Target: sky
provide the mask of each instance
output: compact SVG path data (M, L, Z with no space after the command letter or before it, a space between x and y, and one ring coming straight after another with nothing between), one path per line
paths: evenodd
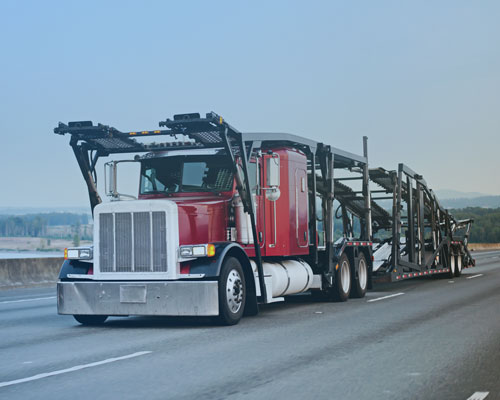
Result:
M67 138L52 133L58 121L89 120L111 125L123 131L156 129L159 121L178 113L215 111L241 131L279 131L305 136L361 155L363 135L369 136L369 166L395 169L401 161L424 176L431 188L500 195L500 22L500 1L257 1L81 1L0 1L0 207L85 206L89 203L86 188ZM136 177L127 173L120 176L135 183Z

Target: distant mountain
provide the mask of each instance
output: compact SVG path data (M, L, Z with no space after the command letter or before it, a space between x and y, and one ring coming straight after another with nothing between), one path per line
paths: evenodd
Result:
M449 199L470 199L482 197L492 197L492 195L476 192L462 192L450 189L443 189L439 190L435 190L434 192L438 198L438 199L442 200Z
M438 195L438 198L442 206L449 209L451 208L458 209L469 207L496 208L500 208L500 196L484 196L472 198L463 198L441 199Z

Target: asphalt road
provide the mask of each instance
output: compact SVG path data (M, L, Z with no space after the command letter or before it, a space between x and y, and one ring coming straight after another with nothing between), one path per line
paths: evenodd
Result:
M314 303L309 296L298 296L287 302L266 306L257 317L243 319L239 325L232 327L213 327L210 320L167 318L112 318L102 327L82 327L69 316L57 316L54 288L37 288L0 291L0 399L189 399L193 398L214 399L480 399L500 399L500 252L476 253L477 267L465 270L462 277L451 280L427 278L377 286L363 299L350 300L346 303Z

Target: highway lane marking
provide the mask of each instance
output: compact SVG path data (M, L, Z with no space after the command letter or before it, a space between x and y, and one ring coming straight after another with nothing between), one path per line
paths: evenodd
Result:
M471 279L476 278L484 275L482 274L478 274L476 275L470 276L465 279Z
M52 299L56 299L56 296L49 296L51 297L46 297L34 298L17 300L1 301L0 300L0 304L5 304L16 303L33 301L46 300Z
M404 293L400 292L402 293L398 293L381 297L373 299L367 300L367 302L374 302L390 298L406 294Z
M36 380L67 373L98 366L136 357L152 353L152 351L143 351L123 356L111 358L100 361L87 364L79 365L70 368L44 373L38 374L30 377L9 381L4 382L0 382L0 388Z
M489 394L489 392L476 392L466 400L482 400L486 398Z

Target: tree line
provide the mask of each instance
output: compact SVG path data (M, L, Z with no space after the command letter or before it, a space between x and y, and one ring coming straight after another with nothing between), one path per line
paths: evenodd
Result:
M500 243L500 208L496 208L466 207L468 208L450 210L450 213L458 220L471 218L474 219L471 230L469 241L473 243Z
M46 236L47 226L64 225L78 227L82 225L88 224L91 218L88 214L62 213L46 213L44 214L10 215L0 215L0 236L7 237L17 236L40 237ZM470 236L470 242L479 243L500 243L500 208L494 208L468 207L461 209L454 209L450 210L451 214L458 220L472 218L474 219ZM335 224L336 232L336 236L342 236L341 225L341 221L337 220Z
M46 236L47 226L63 225L78 226L89 223L89 215L85 214L63 213L47 213L45 214L9 215L0 215L0 236L7 237L20 236L37 237Z

